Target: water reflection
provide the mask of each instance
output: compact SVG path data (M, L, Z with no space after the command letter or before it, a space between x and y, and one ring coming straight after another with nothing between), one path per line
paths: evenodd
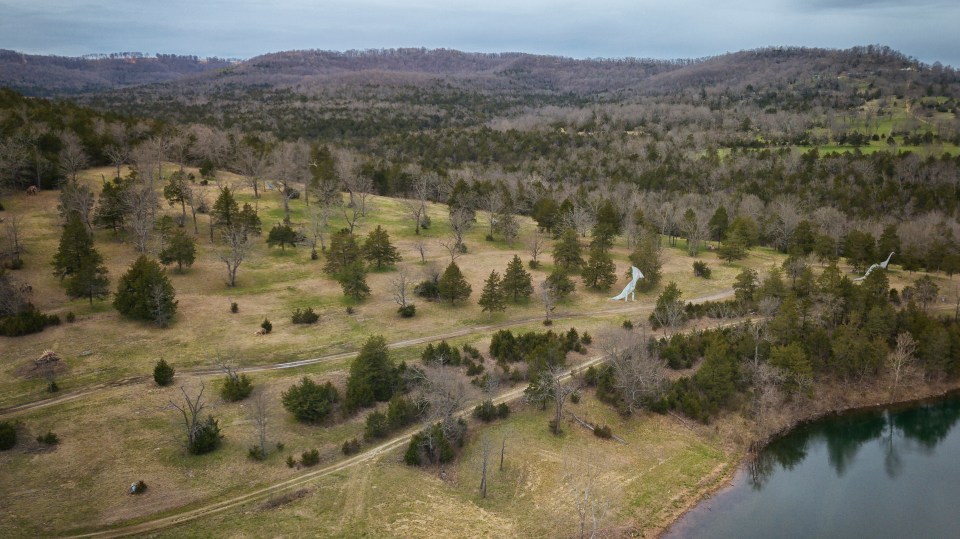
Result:
M810 447L816 444L825 444L828 461L838 477L842 477L856 458L857 454L863 445L874 440L882 442L885 449L884 470L889 477L896 478L903 470L901 452L907 444L912 449L919 446L926 453L931 453L937 445L943 441L960 417L960 395L939 402L917 405L904 409L860 412L832 418L795 429L790 433L771 443L748 465L749 482L755 491L762 489L772 473L780 469L790 470L806 458Z

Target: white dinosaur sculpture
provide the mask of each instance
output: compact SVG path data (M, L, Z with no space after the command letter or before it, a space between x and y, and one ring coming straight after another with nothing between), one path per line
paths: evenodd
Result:
M631 266L632 276L632 280L628 283L620 294L608 299L613 300L622 300L626 301L631 300L635 301L635 288L638 280L644 277L641 271L634 266Z
M879 268L885 269L887 268L892 257L896 253L892 252L888 255L886 260L880 263L871 265L866 271L862 277L856 278L852 281L857 282L863 281L873 270Z

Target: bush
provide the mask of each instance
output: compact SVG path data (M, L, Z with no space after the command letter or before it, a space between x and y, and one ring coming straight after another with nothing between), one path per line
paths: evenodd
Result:
M461 363L461 357L459 351L454 347L452 347L443 339L435 348L432 344L428 344L421 356L421 360L425 365L438 364L442 362L446 365L459 366Z
M494 241L494 237L492 234L488 234L485 236L485 240L489 242L493 242Z
M624 320L622 324L623 329L632 330L634 326L631 320Z
M293 414L299 421L308 422L320 422L328 416L339 399L338 391L329 381L322 385L317 384L305 376L299 384L292 386L286 391L282 393L282 401L284 408Z
M694 261L693 264L693 269L695 276L707 279L711 278L711 270L705 261Z
M431 218L427 215L422 215L420 223L420 227L425 230L430 228L431 222Z
M14 447L16 443L16 425L9 421L0 422L0 451L8 450Z
M47 391L51 393L55 393L59 391L59 387L57 383L54 381L50 381L50 382L47 387Z
M175 372L175 369L163 359L160 359L156 364L153 373L153 377L158 386L167 386L171 384L173 380Z
M210 415L205 422L201 423L190 444L188 449L191 454L198 455L208 453L216 449L220 446L223 437L220 433L220 428L217 420Z
M467 369L466 374L468 376L476 376L481 374L485 371L484 365L476 363L470 362Z
M530 260L528 263L529 268L534 269L538 269L541 265L542 264L538 261Z
M264 331L267 334L271 333L272 329L272 324L268 319L264 319L260 326Z
M234 314L239 312L238 302L231 302L230 308L230 312Z
M10 337L21 336L39 332L48 326L59 325L61 321L57 315L46 315L36 310L32 306L25 311L12 316L0 318L0 335Z
M292 455L291 455L287 457L286 461L287 467L292 468L296 466L296 461Z
M437 301L440 296L439 286L438 283L431 280L425 280L414 287L414 294L429 301Z
M606 425L602 426L596 426L593 431L594 435L602 439L611 439L613 435L612 434L612 428Z
M399 308L398 309L398 313L404 318L409 318L414 317L416 312L416 308L414 304L408 304Z
M248 457L252 459L252 460L261 461L265 458L261 451L260 447L257 445L253 445L248 448Z
M553 321L549 319L545 319L543 322L543 325L546 326L551 326L553 325Z
M482 361L483 359L480 351L476 348L469 344L464 344L462 347L464 354L473 359Z
M388 425L391 430L397 430L413 423L419 418L425 405L421 405L402 396L396 395L390 401L388 406L387 417Z
M251 394L253 387L249 377L245 374L240 374L230 373L225 379L223 385L220 390L220 395L225 401L234 402L242 400L246 398Z
M16 258L5 264L5 268L12 270L18 270L24 268L24 260L21 258Z
M67 323L72 323L76 321L76 315L71 311L70 311L66 314L65 319Z
M387 415L378 411L369 414L366 420L366 424L364 434L364 438L368 440L372 440L386 437L390 429L388 422Z
M353 438L353 439L345 441L342 447L342 453L345 455L351 455L355 454L359 452L361 448L361 441L357 438Z
M319 315L313 311L312 307L309 307L304 310L298 309L295 310L292 316L292 320L294 324L311 324L316 323L319 319Z
M498 405L494 405L491 400L487 400L474 408L473 412L473 416L485 422L489 422L498 419L506 418L510 412L510 408L505 402Z
M571 403L575 404L579 404L579 403L581 399L581 395L579 391L575 391L570 395L570 399Z
M305 467L310 467L315 465L319 463L320 459L319 451L316 448L308 451L304 451L301 455L300 464Z

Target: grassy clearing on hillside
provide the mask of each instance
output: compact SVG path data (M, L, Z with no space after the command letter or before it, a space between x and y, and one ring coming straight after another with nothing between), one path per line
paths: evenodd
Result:
M259 502L160 533L158 537L247 536L293 536L321 532L324 537L553 537L570 535L578 524L571 491L589 465L597 465L594 494L611 508L602 523L605 529L621 529L627 525L650 531L696 493L719 479L721 472L733 464L736 457L668 416L645 415L624 419L588 394L579 404L570 404L570 411L587 420L611 425L615 433L628 441L626 445L600 438L572 423L565 423L563 436L549 434L546 422L550 414L527 407L481 430L474 429L457 463L446 467L411 468L402 464L400 451L311 483L304 496L275 507ZM490 435L494 443L488 470L489 490L486 500L479 496L480 437ZM498 471L501 432L507 433L504 471Z

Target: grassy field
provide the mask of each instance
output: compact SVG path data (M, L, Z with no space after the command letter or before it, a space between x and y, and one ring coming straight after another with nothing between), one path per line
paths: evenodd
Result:
M224 270L206 238L205 217L201 217L198 262L184 274L170 273L181 307L169 330L122 319L106 301L93 304L65 297L48 264L58 240L55 192L34 197L14 196L8 200L8 213L25 217L26 268L14 274L34 287L33 302L45 312L76 313L78 321L18 339L0 337L0 408L47 398L46 381L29 373L28 366L45 348L58 351L68 368L58 380L64 394L100 386L99 390L55 405L6 416L23 422L18 447L0 454L0 537L41 536L127 521L223 499L303 474L283 464L287 457L317 447L323 464L341 461L340 444L362 433L365 414L323 426L297 424L280 406L279 395L304 375L343 387L351 356L290 369L256 372L251 377L268 402L269 440L286 445L261 464L247 458L247 449L255 440L251 402L226 403L217 396L220 375L190 373L190 369L211 368L218 353L240 366L254 366L356 350L369 335L382 334L393 345L414 338L459 333L452 344L472 343L486 355L493 324L514 322L517 330L541 329L542 308L535 300L490 317L474 303L491 268L502 272L514 254L529 259L521 240L515 246L483 241L485 214L466 240L470 251L457 260L474 289L471 301L455 307L418 301L415 319L399 319L387 285L393 272L370 273L371 297L357 305L343 299L339 286L323 275L307 249L271 250L260 239L240 270L238 288L226 288ZM609 424L628 444L600 440L576 424L566 425L566 434L558 438L547 433L547 412L527 409L489 427L473 429L461 459L444 469L412 469L402 465L398 451L312 482L288 502L267 508L260 501L168 531L170 537L218 535L244 537L317 534L348 537L507 536L552 536L571 528L572 479L593 470L600 499L608 505L605 525L649 532L720 478L739 457L716 429L691 428L672 416L641 416L626 420L588 395L569 410L590 422ZM571 327L592 332L596 339L587 356L571 354L574 363L597 354L605 331L617 331L623 319L644 320L657 292L639 295L630 307L607 300L624 284L628 250L619 242L614 250L620 281L609 294L579 290L557 308L559 332ZM764 272L784 259L771 249L755 249L741 264L721 264L712 251L701 254L714 270L712 280L695 278L683 242L665 249L664 281L677 281L686 300L727 291L743 266ZM194 393L205 383L208 406L223 427L225 447L209 455L189 458L183 448L182 429L169 401L179 399L179 384ZM424 270L413 247L415 237L396 200L375 197L361 235L379 224L387 228L413 274ZM503 432L507 433L506 469L492 473L490 497L482 501L477 492L481 437L490 436L498 444ZM113 284L135 257L133 247L98 231L97 246L105 258ZM428 244L428 264L445 265L449 257L437 242L446 232L446 207L430 206L434 226L423 234ZM161 356L180 370L173 387L158 388L147 378ZM266 230L281 216L275 192L257 201ZM313 306L322 317L315 326L299 327L288 321L293 308ZM416 361L423 345L395 348L394 360ZM51 450L33 440L49 430L63 441ZM143 497L126 495L130 483L142 479L151 487ZM273 335L253 336L264 316L274 321ZM893 270L890 281L899 288L915 278ZM83 177L97 192L102 170L90 170ZM303 220L303 202L294 201L294 221ZM540 281L552 267L546 263L533 277ZM241 312L230 314L229 301L238 301ZM247 189L239 189L241 201L253 201ZM523 232L530 233L534 223L523 218ZM222 181L240 184L227 175Z

